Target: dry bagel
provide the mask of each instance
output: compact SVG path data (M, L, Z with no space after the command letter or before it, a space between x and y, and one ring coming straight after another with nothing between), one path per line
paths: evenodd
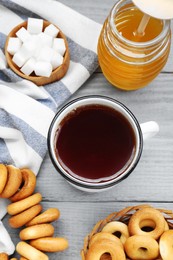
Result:
M26 169L21 169L22 179L23 184L19 191L16 193L11 197L10 198L11 201L15 202L23 199L28 197L28 196L32 195L35 189L36 183L36 177L34 173L29 169L28 169L24 168Z

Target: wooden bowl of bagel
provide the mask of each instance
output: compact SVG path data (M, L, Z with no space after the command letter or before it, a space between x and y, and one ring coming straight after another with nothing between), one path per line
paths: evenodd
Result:
M109 224L115 222L120 222L126 225L129 230L129 238L136 235L130 234L130 228L129 224L132 217L138 213L148 209L152 209L158 211L162 216L165 222L163 232L157 239L155 239L158 244L158 255L154 258L133 258L128 255L126 251L126 241L123 245L124 257L119 259L124 259L128 260L135 259L143 259L150 260L148 259L159 260L167 259L167 258L162 257L162 253L168 255L170 260L173 255L170 250L166 249L165 245L163 246L161 251L161 238L164 237L164 243L165 243L165 238L163 235L171 233L171 238L167 241L171 240L173 246L173 211L165 209L157 209L152 206L147 204L142 205L130 206L123 209L117 212L113 212L104 219L97 222L89 234L84 238L84 242L83 247L81 251L81 260L91 260L91 254L89 254L90 248L92 252L94 248L93 242L98 245L102 243L101 239L103 239L105 244L106 239L108 239L107 234L105 227ZM110 251L108 250L103 253L99 259L104 260L112 260L112 258L108 252ZM149 221L155 230L154 224L149 218ZM111 235L118 236L121 234L111 233ZM103 233L103 235L99 237L98 234L100 234ZM145 251L146 251L146 248L140 247ZM150 230L145 230L146 232L150 232ZM95 247L97 251L99 247ZM118 258L119 256L119 252L117 252ZM135 250L133 246L133 251ZM147 238L148 239L149 235ZM97 236L97 241L96 239Z

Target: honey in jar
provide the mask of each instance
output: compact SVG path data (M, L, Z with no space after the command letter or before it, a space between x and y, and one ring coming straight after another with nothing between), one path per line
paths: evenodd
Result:
M160 72L164 66L169 56L171 36L170 29L170 20L162 20L150 17L149 21L143 34L137 34L136 31L144 14L129 0L120 0L113 8L110 14L104 24L98 42L98 57L100 66L104 75L111 84L121 89L128 90L133 90L141 88L149 84Z

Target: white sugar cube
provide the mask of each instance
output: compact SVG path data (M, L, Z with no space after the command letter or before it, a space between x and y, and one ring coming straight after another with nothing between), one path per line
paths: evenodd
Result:
M52 67L51 63L43 61L39 61L37 62L36 62L35 66L35 70L34 70L36 75L39 76L49 77L51 75L52 71Z
M63 64L63 56L55 51L54 50L54 54L51 59L51 62L53 69L54 70L59 67L59 66Z
M38 46L34 53L32 57L36 59L38 62L38 58L42 49L43 46L40 44L38 44Z
M66 48L65 44L64 39L60 38L57 38L53 39L53 49L63 56L64 56L66 49Z
M43 28L43 19L32 18L28 18L27 27L27 31L31 34L38 34L42 32Z
M53 37L42 32L38 35L44 46L45 45L51 47L52 47L53 41Z
M39 55L37 59L40 61L45 61L50 62L54 53L54 50L51 48L47 46L44 46L41 50Z
M44 45L42 41L40 39L39 35L35 35L31 36L35 38L32 40L36 43L36 47L34 53L33 52L33 57L37 59L40 53L40 52L42 49Z
M22 41L17 37L10 37L8 43L7 49L8 53L11 53L9 54L13 55L20 49L22 45Z
M15 64L19 67L22 67L27 60L32 57L36 47L37 47L36 43L31 41L26 41L28 42L23 43L22 47L19 50L19 51L14 54L13 59L12 59Z
M16 32L16 36L23 42L29 41L28 40L30 37L31 36L29 32L23 27Z
M56 38L59 32L59 29L52 24L51 24L45 28L44 33L55 38L55 36Z
M20 49L19 51L15 53L12 59L12 60L18 67L22 67L27 60L28 60L28 56L24 54Z
M38 46L38 44L39 38L37 36L35 37L32 36L29 40L22 45L21 50L25 55L29 57L33 56L33 55L35 52Z
M34 58L30 58L23 66L20 70L26 75L29 75L33 72L35 68L36 60Z

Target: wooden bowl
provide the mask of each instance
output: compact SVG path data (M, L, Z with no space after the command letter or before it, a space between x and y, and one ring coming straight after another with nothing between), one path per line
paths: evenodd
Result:
M101 232L105 225L113 221L119 221L128 225L128 223L132 215L137 211L146 207L149 208L147 207L153 208L151 205L147 204L141 204L143 205L130 206L123 209L117 212L114 212L109 215L104 219L101 220L97 222L91 231L86 237L85 235L83 247L81 251L81 258L82 260L86 260L86 256L90 246L90 242L93 236L98 233ZM173 211L171 210L157 208L163 215L169 227L169 229L173 229ZM109 254L105 254L101 256L100 260L110 260L112 259ZM161 260L160 256L159 258L156 258L156 260Z
M16 37L16 33L19 29L23 27L26 29L27 27L27 21L24 22L18 25L11 31L7 37L5 45L5 55L9 66L16 74L25 79L29 80L33 82L37 85L39 86L54 82L60 80L66 73L68 69L70 61L70 57L68 45L67 40L65 36L59 28L55 25L53 26L55 26L60 30L57 37L59 38L63 38L65 43L66 49L66 51L64 55L64 59L63 64L54 70L49 77L38 76L33 73L32 74L28 76L24 74L20 71L20 69L12 60L13 56L12 55L8 53L7 48L10 36L11 37ZM46 21L44 21L43 24L43 31L48 25L52 24L50 22Z

